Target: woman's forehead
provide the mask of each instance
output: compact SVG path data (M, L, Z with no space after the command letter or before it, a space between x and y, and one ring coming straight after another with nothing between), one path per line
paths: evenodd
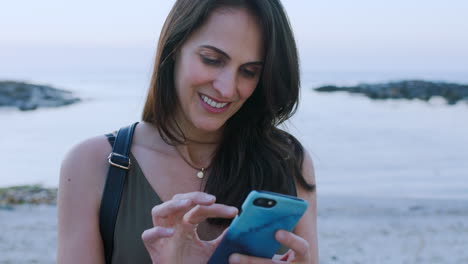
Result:
M205 23L192 34L184 45L187 45L195 48L203 46L212 46L221 50L234 59L250 61L259 61L263 60L263 49L262 32L257 18L251 14L244 8L231 8L225 9L214 10L209 16Z

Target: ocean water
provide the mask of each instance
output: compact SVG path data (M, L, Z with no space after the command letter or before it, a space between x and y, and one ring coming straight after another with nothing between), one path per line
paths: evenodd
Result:
M325 84L354 84L360 82L376 82L406 79L437 80L468 83L468 75L459 73L398 73L304 72L300 106L298 112L284 127L299 138L311 155L314 162L319 195L337 195L375 197L408 197L450 199L468 199L468 103L447 106L441 98L435 98L429 102L415 101L374 101L362 96L343 93L316 93L311 88ZM13 108L0 109L0 159L2 166L0 173L0 187L23 184L42 184L46 186L57 186L61 160L71 147L86 138L110 132L140 119L141 112L150 78L150 71L141 71L61 73L45 71L41 72L10 74L1 78L31 81L73 91L84 100L79 104L53 109L40 109L29 112L21 112Z

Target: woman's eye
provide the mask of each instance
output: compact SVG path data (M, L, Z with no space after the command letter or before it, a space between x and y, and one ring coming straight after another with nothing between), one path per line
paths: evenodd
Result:
M241 70L242 74L247 77L249 78L253 78L255 77L257 73L256 71L252 71L244 68L244 69Z
M208 65L212 65L216 66L221 64L221 61L216 59L209 58L204 56L201 56L201 58L203 62L204 63Z

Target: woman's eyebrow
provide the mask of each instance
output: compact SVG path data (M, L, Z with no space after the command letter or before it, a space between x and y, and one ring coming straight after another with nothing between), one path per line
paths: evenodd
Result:
M210 49L220 54L228 59L231 59L229 55L225 52L220 49L210 45L202 45L201 48L205 48ZM263 64L263 62L261 61L253 61L255 62L251 62L244 64L247 65L257 65L262 66Z
M200 47L210 49L218 53L219 53L225 57L229 59L231 59L229 55L220 49L210 45L203 45Z

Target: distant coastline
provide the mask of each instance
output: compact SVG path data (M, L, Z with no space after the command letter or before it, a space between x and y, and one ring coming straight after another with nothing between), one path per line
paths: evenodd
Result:
M314 88L315 91L320 92L334 92L343 91L353 93L362 94L372 99L380 100L387 99L417 99L427 101L436 96L440 96L446 100L447 104L452 105L462 101L468 102L468 85L443 82L434 82L419 80L406 80L402 81L384 83L370 84L365 83L354 86L340 86L328 85Z
M73 95L70 91L62 90L46 85L41 85L23 82L13 81L0 81L0 107L16 107L22 111L29 111L44 107L58 107L73 104L81 101L81 99Z

